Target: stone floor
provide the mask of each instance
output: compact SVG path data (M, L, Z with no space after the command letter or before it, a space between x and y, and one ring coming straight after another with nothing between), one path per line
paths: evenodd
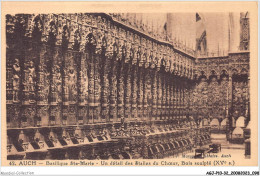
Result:
M226 134L211 134L211 142L214 143L221 144L223 150L224 149L238 149L245 150L245 145L243 144L235 144L231 143L226 140Z
M226 139L226 135L224 134L213 134L212 133L211 138L212 143L221 144L221 151L218 153L209 153L205 155L205 158L215 159L228 158L241 158L241 159L245 158L245 154L244 156L245 150L245 145L243 144L235 144L229 143ZM184 154L179 154L178 156L168 157L166 158L191 159L196 159L194 158L195 154L195 149L192 149L194 150L187 152L182 153ZM202 147L208 148L209 146L210 145L206 145Z

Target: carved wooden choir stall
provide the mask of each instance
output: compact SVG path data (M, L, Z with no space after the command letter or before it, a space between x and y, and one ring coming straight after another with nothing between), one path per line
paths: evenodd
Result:
M210 144L210 131L209 124L200 125L204 118L208 119L212 118L214 108L219 108L219 117L229 117L232 101L228 85L232 78L228 67L226 72L221 73L221 69L225 70L226 65L230 66L226 58L218 58L217 62L223 61L222 68L218 68L218 72L210 72L213 62L197 63L194 53L184 48L177 48L172 41L165 40L160 36L147 32L134 20L130 21L119 14L92 13L84 14L28 14L6 15L6 24L7 47L6 56L6 86L8 159L134 159L143 158L148 159L168 157L192 150L196 146ZM217 104L218 100L211 101L206 96L210 90L214 96L216 90L209 87L222 86L226 89L219 93L222 104ZM249 53L232 54L231 57L248 58ZM243 60L237 64L243 65ZM239 100L236 107L240 106ZM248 106L242 106L246 110ZM241 81L247 85L245 80Z

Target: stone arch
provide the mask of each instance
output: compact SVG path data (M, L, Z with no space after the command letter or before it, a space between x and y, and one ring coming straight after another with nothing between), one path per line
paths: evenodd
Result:
M217 81L218 77L218 76L215 70L211 70L210 73L209 79L210 83L213 79L216 79Z
M242 68L240 72L241 75L248 75L248 70L246 68Z
M223 69L220 74L220 81L225 80L227 80L229 77L228 71L224 69Z
M238 73L239 73L237 69L233 68L231 71L232 76L238 75Z
M233 80L240 82L242 82L240 81L246 82L248 78L248 73L246 69L244 68L241 69L241 67L239 70L235 69L231 70L233 71L232 78L233 76Z
M216 69L214 70L217 77L219 80L220 74L220 73L219 69Z
M205 77L205 71L201 70L200 72L200 76L204 75Z

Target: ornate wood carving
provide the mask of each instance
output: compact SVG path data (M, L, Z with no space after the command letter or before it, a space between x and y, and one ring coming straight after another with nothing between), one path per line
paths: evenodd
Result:
M249 117L249 87L248 83L249 69L249 53L230 53L228 57L218 58L203 58L197 60L187 52L174 47L170 43L158 40L152 35L146 34L143 26L134 20L130 22L124 21L124 14L80 14L73 14L6 15L7 45L6 77L7 99L7 122L8 128L43 126L49 126L57 131L59 137L70 125L76 125L88 135L88 139L79 139L80 142L90 140L98 141L102 135L104 141L109 139L110 135L114 137L132 137L128 144L128 152L132 154L134 158L162 157L169 154L167 141L174 142L178 135L180 139L186 135L172 134L172 136L163 135L146 139L145 134L171 131L176 126L183 127L187 126L188 115L194 116L196 120L202 117L225 117L231 114L235 116L242 115ZM125 152L124 145L110 144L87 147L82 147L79 157L91 159L97 158L120 157L116 152ZM70 129L69 135L64 133L67 138L73 138L75 129ZM123 25L127 23L136 24L136 27ZM153 155L149 148L154 148L157 153ZM87 129L89 124L96 124L92 129ZM98 126L99 122L105 123L104 127ZM227 70L225 76L221 75L223 70ZM99 146L110 149L99 150ZM116 122L112 127L109 122ZM237 78L244 77L243 81ZM212 70L216 71L212 76ZM163 122L153 122L159 120ZM107 138L103 136L107 133ZM137 26L140 30L136 31Z

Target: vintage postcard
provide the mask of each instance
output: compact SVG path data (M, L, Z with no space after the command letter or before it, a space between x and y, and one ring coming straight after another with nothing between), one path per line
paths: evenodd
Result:
M257 2L77 2L2 2L2 100L1 105L2 129L2 154L1 158L2 166L173 166L258 166L258 92L257 7Z

